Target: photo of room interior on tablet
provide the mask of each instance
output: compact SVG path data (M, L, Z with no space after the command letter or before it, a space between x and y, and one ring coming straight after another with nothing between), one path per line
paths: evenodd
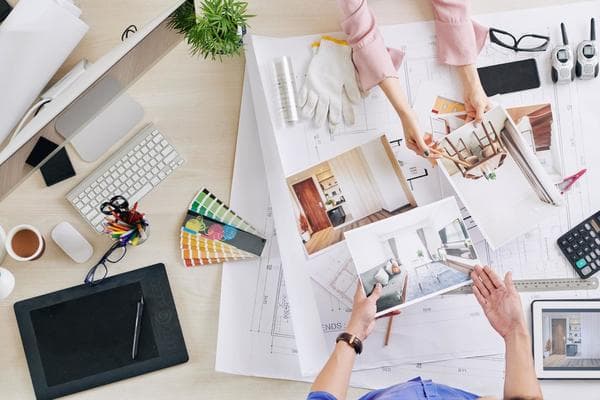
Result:
M408 211L416 205L407 181L385 135L382 136L288 177L287 182L294 209L298 232L298 240L301 240L308 255L312 255L344 240L344 232Z
M370 294L378 282L383 288L382 294L377 303L377 313L383 313L395 308L440 294L470 282L470 272L479 262L476 252L460 213L455 199L451 197L426 206L416 208L406 213L346 233L346 242L366 293Z
M543 369L547 371L590 370L600 370L600 309L574 309L543 309L542 315Z

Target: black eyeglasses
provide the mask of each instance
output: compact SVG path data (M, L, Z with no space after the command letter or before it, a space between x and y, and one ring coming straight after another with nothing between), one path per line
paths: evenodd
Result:
M98 263L89 270L84 280L85 284L92 286L99 284L108 276L108 268L106 263L116 263L122 260L126 253L127 249L127 242L116 241L102 257Z
M495 44L515 51L530 52L538 52L546 50L550 41L550 37L536 34L527 34L522 36L518 39L510 33L496 28L489 28L490 41Z

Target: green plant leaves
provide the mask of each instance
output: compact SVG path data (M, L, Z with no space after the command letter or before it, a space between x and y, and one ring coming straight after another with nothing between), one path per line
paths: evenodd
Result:
M168 25L185 35L186 41L190 46L192 55L201 55L205 58L217 59L221 60L223 56L239 55L243 48L242 38L239 34L239 30L245 31L248 25L247 20L255 15L247 14L247 2L236 0L204 0L202 4L202 15L197 19L192 1L187 1L174 12Z

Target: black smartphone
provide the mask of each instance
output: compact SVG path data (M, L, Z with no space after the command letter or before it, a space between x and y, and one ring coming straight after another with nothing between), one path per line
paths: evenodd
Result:
M1 23L5 20L8 15L12 10L12 7L4 0L0 0L0 23Z
M536 61L534 58L478 68L478 72L483 88L488 96L515 92L540 87L540 79Z

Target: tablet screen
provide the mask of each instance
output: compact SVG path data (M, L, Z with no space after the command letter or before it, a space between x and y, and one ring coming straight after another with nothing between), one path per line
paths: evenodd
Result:
M548 371L589 371L600 370L600 309L570 308L549 308L542 311L543 370Z
M31 311L30 315L47 384L50 387L101 373L153 358L159 356L148 311L143 313L137 359L132 360L132 348L138 302L143 294L140 283L132 283L127 285L111 289Z

